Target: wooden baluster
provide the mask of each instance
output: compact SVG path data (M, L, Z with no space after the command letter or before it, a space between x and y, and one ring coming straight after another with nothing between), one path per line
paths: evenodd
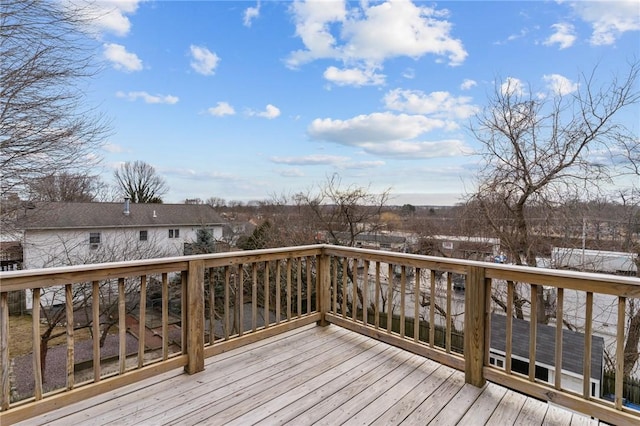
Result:
M507 302L506 321L505 364L505 371L510 375L512 371L512 350L513 328L513 304L515 289L515 285L513 281L507 281Z
M168 304L169 300L168 281L168 273L162 273L162 301L161 299L162 307L162 322L163 356L163 360L167 360L169 355L169 340L168 317Z
M264 265L264 323L264 327L267 328L270 326L270 262L265 260Z
M118 299L119 341L119 374L124 374L126 370L126 352L127 346L126 331L126 317L125 294L125 282L124 278L118 278Z
M93 350L93 362L94 382L98 382L101 380L100 347L100 298L99 281L92 281L92 318Z
M71 284L65 284L65 304L67 344L66 365L66 390L73 390L75 382L74 371L74 364L75 360L74 355L75 346L74 335L74 325L75 323L74 316L73 289Z
M591 357L592 349L593 319L593 292L586 292L585 321L585 334L584 332L585 339L583 365L583 397L586 399L590 399L591 395Z
M370 262L367 260L364 261L363 276L363 287L362 294L363 292L362 320L365 327L368 323L368 294L369 272L368 274Z
M187 283L188 275L187 271L182 271L181 274L181 324L188 324L187 311ZM183 354L187 354L187 336L188 328L183 326L181 328L181 345Z
M41 305L40 307L41 289L36 287L33 291L32 314L33 357L34 386L34 396L36 401L42 399L43 390L42 377L40 328L40 313Z
M1 365L0 378L0 411L8 410L10 406L10 374L9 351L9 315L8 292L2 292L0 295L0 361Z
M296 272L296 292L297 310L296 308L297 313L297 317L300 318L302 314L302 258L298 258L296 264L297 265Z
M624 343L625 339L626 301L626 297L618 297L617 309L616 346L616 357L615 380L615 392L614 396L615 408L618 410L622 410L623 404L623 391L624 369Z
M429 315L429 344L432 349L435 345L435 311L436 289L436 277L435 270L431 270L430 277L430 292Z
M352 259L352 266L353 264L352 271L352 321L357 322L358 299L357 294L358 287L357 282L357 259Z
M292 259L288 257L286 268L286 296L287 304L286 308L287 312L287 321L290 321L292 316L291 298L292 294L291 295L292 265Z
M533 382L535 381L536 353L537 331L538 316L537 312L538 302L538 297L539 285L530 284L530 304L531 308L529 326L530 326L529 347L529 372L528 370L529 381Z
M401 269L400 292L400 337L405 338L405 308L406 302L405 304L406 290L406 266L402 264Z
M209 345L213 345L215 342L215 326L216 322L215 317L215 295L216 297L215 288L216 283L215 280L215 272L214 268L208 268L209 286L209 308L208 312L209 320L209 328L208 326L209 334L208 339Z
M420 316L420 311L419 313L420 307L419 301L420 293L420 274L421 270L418 268L415 269L414 292L414 331L413 329L414 337L414 341L417 342L419 341Z
M238 335L241 336L244 334L244 265L239 263L238 268L238 281L236 286L238 295L238 305L236 307L238 314Z
M446 302L447 306L446 319L446 338L445 349L447 353L451 353L452 337L452 326L451 328L452 320L451 312L452 310L452 291L453 293L452 284L452 274L447 272L447 284L446 295L447 299Z
M375 329L379 329L380 309L381 286L380 273L381 273L380 269L380 262L376 260L375 273L375 293L374 316L374 325Z
M387 324L387 333L391 334L392 331L393 315L394 314L393 309L393 265L389 263L388 266L388 272L387 270L388 275L387 282L388 280L387 289L387 318L386 316L387 321L386 326Z
M146 290L147 278L145 274L140 277L140 291L139 314L139 328L138 332L139 336L138 341L138 368L142 368L144 365L145 343L146 327Z
M251 300L252 312L251 316L252 332L255 332L257 329L257 296L258 290L257 292L258 287L257 272L257 263L254 262L252 265L252 271Z
M275 283L276 301L275 299L276 307L276 325L280 324L281 316L281 261L277 259L276 264Z
M231 323L230 322L230 283L231 271L229 266L225 266L224 269L224 339L229 341Z
M346 257L344 257L342 263L343 263L342 274L342 314L343 318L346 318L347 313L347 309L348 289L347 291L348 283L348 278L347 274L348 266L348 261Z
M556 390L561 390L562 384L562 368L563 346L563 310L564 288L558 288L557 291L556 318L555 345L555 358L554 365L555 363L554 386Z
M332 259L333 272L332 287L332 313L337 315L338 311L337 301L338 289L339 285L338 284L338 260L335 256Z

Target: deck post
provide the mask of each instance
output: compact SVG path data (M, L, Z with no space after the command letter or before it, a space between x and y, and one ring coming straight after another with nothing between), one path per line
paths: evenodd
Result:
M482 387L485 383L483 372L485 352L485 303L486 291L485 272L484 268L477 266L469 266L467 272L465 290L465 307L464 340L465 376L465 382L473 385L477 387Z
M318 326L326 326L330 324L326 319L326 315L330 309L330 298L331 294L330 287L330 256L324 253L324 250L323 253L319 255L318 266L317 289L317 297L318 311L321 315L321 319L317 323Z
M189 261L189 264L186 293L186 351L188 358L188 362L184 370L189 374L193 374L204 370L204 261L200 260Z

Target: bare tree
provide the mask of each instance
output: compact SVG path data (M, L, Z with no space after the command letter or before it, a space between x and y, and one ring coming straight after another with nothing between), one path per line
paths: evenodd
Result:
M638 86L640 63L631 63L622 77L614 76L603 84L598 82L596 69L590 74L582 76L573 93L557 93L544 97L523 88L512 79L497 84L487 107L476 118L470 129L482 147L482 159L477 190L471 195L467 206L471 211L480 212L482 219L501 240L501 244L513 263L536 266L541 247L537 240L541 233L541 225L549 224L558 212L571 212L571 204L577 207L566 217L582 215L591 195L599 196L602 189L617 173L615 162L607 163L600 159L602 152L625 153L630 170L637 170L638 158L637 135L620 123L618 118L640 101ZM625 343L625 374L629 374L638 358L638 342L640 338L640 312L630 299L628 306L628 332ZM538 291L538 321L546 322L553 313L554 296L547 291ZM529 293L516 284L513 303L519 317L528 301ZM506 306L504 300L493 299L500 306Z
M117 185L122 195L129 198L135 203L161 203L163 195L169 190L165 180L157 173L154 167L142 161L122 163L121 167L114 172L114 176Z
M107 192L106 184L101 180L99 176L94 175L78 174L64 172L60 174L53 174L33 179L28 182L29 200L33 201L70 202L90 202L104 197Z
M343 188L341 176L335 174L327 178L326 182L319 186L319 190L315 193L311 192L297 194L294 198L297 204L303 206L317 221L316 230L326 232L328 240L332 243L354 246L358 235L365 233L376 232L380 230L382 225L380 218L381 213L389 198L389 188L380 194L372 194L368 188L351 185Z
M1 189L2 199L10 193L22 194L28 183L44 176L72 171L77 172L94 166L97 149L109 132L109 126L101 114L85 103L83 84L98 71L94 64L94 49L97 45L83 31L89 23L87 14L77 9L76 2L63 2L43 0L3 0L0 4L0 102L0 166L2 181Z

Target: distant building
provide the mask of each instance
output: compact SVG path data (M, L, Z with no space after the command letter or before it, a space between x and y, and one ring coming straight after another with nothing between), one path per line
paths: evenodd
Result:
M9 271L22 269L23 255L22 244L18 241L0 241L0 270L5 271Z
M585 250L578 248L569 248L553 247L551 255L551 267L558 269L568 269L622 275L637 275L637 271L638 253L633 253L594 250Z
M447 257L466 259L495 261L503 255L500 250L500 239L496 238L440 235L435 235L428 238L436 243L436 248L438 252ZM505 259L500 262L504 263Z
M562 387L577 393L582 393L583 383L584 334L564 329L562 346L563 350L561 371L562 377ZM543 382L553 384L555 379L555 327L542 324L537 324L537 334L535 368L535 378ZM528 375L529 367L529 342L530 322L514 318L512 325L512 371ZM506 331L506 315L491 314L491 339L489 364L503 369L505 365ZM604 338L597 336L592 336L591 363L591 396L600 397L604 365Z

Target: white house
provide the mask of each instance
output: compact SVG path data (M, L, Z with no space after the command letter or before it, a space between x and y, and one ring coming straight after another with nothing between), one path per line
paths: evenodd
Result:
M573 248L569 248L553 247L551 257L552 267L559 269L571 269L622 275L637 275L637 253L618 252Z
M22 238L23 254L23 268L27 269L130 260L183 255L185 246L197 241L199 229L210 233L214 241L222 239L224 222L211 206L187 204L143 204L129 203L127 199L124 203L100 203L96 202L80 203L53 202L31 204L19 220L24 233ZM45 304L56 304L54 300L46 300Z

